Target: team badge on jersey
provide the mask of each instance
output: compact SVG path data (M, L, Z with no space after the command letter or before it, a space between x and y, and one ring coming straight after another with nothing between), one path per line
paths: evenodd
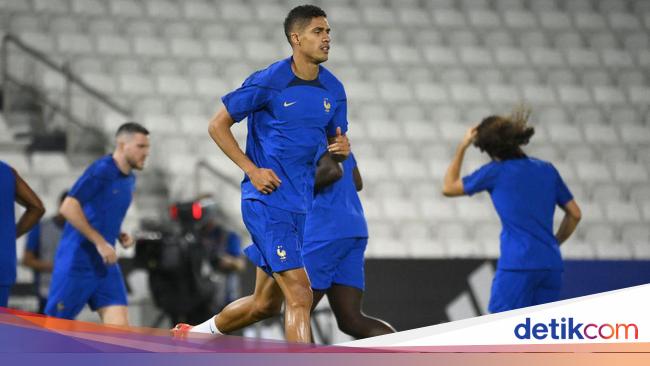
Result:
M57 303L56 307L58 312L62 312L65 308L65 306L63 302L61 301Z
M324 98L323 103L324 109L326 113L328 113L330 112L331 104L328 100L328 98Z
M284 250L282 245L278 245L277 248L276 253L280 259L282 261L286 260L286 250Z

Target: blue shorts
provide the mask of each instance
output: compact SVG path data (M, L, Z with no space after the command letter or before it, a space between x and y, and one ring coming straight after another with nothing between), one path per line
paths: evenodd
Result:
M540 270L524 270L520 271L504 270L498 269L496 273L492 286L490 302L488 308L491 313L496 313L551 302L559 300L562 278L562 271Z
M242 200L242 218L253 239L253 244L243 250L247 256L255 265L263 270L270 276L274 273L304 267L302 255L302 250L305 215L284 210L269 206L258 200Z
M4 286L0 285L0 307L7 307L8 305L8 301L10 293L11 287L12 286Z
M67 319L74 319L87 303L93 311L104 307L116 305L127 306L127 300L126 289L121 271L118 264L107 267L107 271L105 276L99 277L94 274L81 274L66 272L59 272L55 271L52 278L48 300L45 310L46 315Z
M364 271L364 255L368 240L368 238L347 238L330 241L322 241L306 242L303 247L303 258L306 270L309 276L312 288L315 290L326 290L334 284L348 286L357 288L363 291L365 286Z

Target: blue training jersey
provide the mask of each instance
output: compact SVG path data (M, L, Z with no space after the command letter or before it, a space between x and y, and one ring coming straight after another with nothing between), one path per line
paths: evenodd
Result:
M502 231L500 237L500 245L501 255L497 264L498 269L517 270L562 270L563 266L559 247L553 231L553 220L556 205L563 206L574 198L556 169L551 163L533 158L524 158L490 162L463 179L464 191L469 195L486 190L490 193L492 201L502 223Z
M305 243L317 241L330 241L345 238L368 237L368 231L363 209L354 182L353 171L357 164L352 153L343 163L343 175L341 179L324 188L315 195L311 210L307 215L305 226L304 239Z
M327 143L326 137L335 135L337 127L341 127L343 133L347 132L346 98L343 86L326 68L319 66L318 78L312 81L307 81L297 78L291 68L292 57L289 57L249 76L240 88L224 96L222 100L227 110L236 123L248 117L248 133L246 145L246 154L256 166L273 170L282 182L279 188L267 196L256 190L246 175L242 182L242 199L254 199L259 200L270 206L298 213L307 213L313 197L313 179L315 172L314 162L318 151L322 151Z
M111 155L108 155L99 159L90 165L69 191L68 195L78 200L82 206L83 211L91 226L101 234L107 242L114 246L120 232L121 225L130 204L135 187L135 177L132 173L125 175L120 171ZM55 271L66 271L86 273L93 272L98 275L105 275L106 267L95 247L91 242L70 224L66 222L55 259Z
M16 279L16 231L15 212L16 178L12 168L4 162L0 161L0 286L9 286L14 284Z

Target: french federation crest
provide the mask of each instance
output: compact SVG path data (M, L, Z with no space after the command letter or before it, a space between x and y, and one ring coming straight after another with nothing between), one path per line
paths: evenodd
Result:
M276 253L280 259L282 261L286 260L286 250L284 250L282 245L278 245L277 248Z

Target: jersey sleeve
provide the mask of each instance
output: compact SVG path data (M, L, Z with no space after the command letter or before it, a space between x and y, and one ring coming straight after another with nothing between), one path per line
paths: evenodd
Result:
M25 249L28 250L33 253L38 253L40 245L40 223L37 223L30 231L27 238L26 245Z
M107 182L107 180L102 178L97 171L87 170L75 183L68 193L68 195L78 200L82 205L88 202L103 189Z
M470 195L486 190L491 191L494 187L498 178L499 172L499 165L493 162L491 162L483 166L474 172L462 178L464 194Z
M334 114L327 127L327 133L328 137L335 136L337 127L341 127L341 130L344 135L348 131L347 109L347 100L345 92L343 86L341 86L336 100L337 106L336 111L335 109Z
M226 252L230 255L235 256L240 256L241 254L241 241L240 237L236 233L230 232L228 236L226 248Z
M574 198L572 194L560 175L558 171L554 168L555 173L557 178L556 181L556 203L560 206L564 206Z
M229 93L222 97L222 101L225 107L235 122L239 122L252 113L262 109L268 104L272 97L274 89L268 86L263 83L263 77L261 72L256 72L247 78L244 82L241 87Z

